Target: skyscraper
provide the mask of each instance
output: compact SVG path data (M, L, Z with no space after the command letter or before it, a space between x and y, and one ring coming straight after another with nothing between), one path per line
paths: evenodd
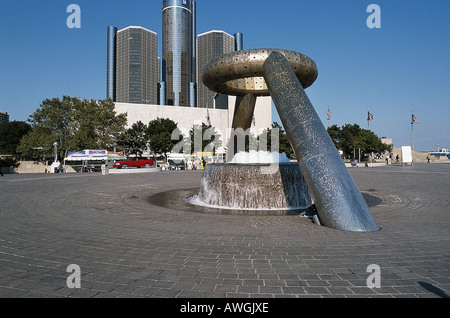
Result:
M114 102L116 99L116 41L117 27L113 26L109 26L107 29L107 98L111 98Z
M116 40L116 102L147 104L157 104L158 100L159 66L158 59L158 46L157 34L154 32L139 26L131 26L124 29L117 31Z
M203 70L208 63L215 58L227 53L235 51L235 37L223 31L218 31L214 30L198 35L197 40L198 66L197 73L198 74L197 81L197 107L204 108L211 108L228 109L228 96L214 93L205 86L202 81Z
M235 40L235 51L239 51L243 50L243 37L244 37L242 33L236 33L234 34Z
M0 112L0 123L5 123L9 122L9 116L7 112Z
M196 100L189 97L195 93L196 69L196 49L195 45L196 31L196 2L192 0L163 0L162 14L163 18L162 23L163 40L162 47L162 76L163 86L167 91L165 95L168 105L181 106L196 106L189 103Z

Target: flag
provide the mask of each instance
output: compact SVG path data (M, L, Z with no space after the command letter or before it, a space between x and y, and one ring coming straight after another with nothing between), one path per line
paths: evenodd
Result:
M330 120L331 118L331 112L329 108L328 107L327 115L327 119Z
M211 123L209 112L209 109L207 109L207 115L206 120L207 118L207 124L208 126L212 126Z
M412 123L419 124L419 122L417 118L413 113L412 115Z
M371 121L375 120L374 119L373 113L372 115L369 111L368 113L368 119L366 120Z

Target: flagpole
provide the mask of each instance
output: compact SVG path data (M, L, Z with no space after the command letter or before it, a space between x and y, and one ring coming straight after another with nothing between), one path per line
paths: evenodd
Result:
M368 115L367 114L368 118L367 116L368 127L368 130L370 130L370 114L369 107L367 107L367 111Z
M415 147L414 144L414 124L413 117L413 113L411 110L411 148L413 152Z
M367 118L368 126L368 130L370 130L370 121L374 120L373 119L373 118L370 112L369 107L367 107Z
M413 151L415 149L414 140L414 124L419 124L419 122L417 118L413 113L411 110L411 146Z
M330 107L328 106L327 116L328 122L328 128L330 128L330 122L331 116Z

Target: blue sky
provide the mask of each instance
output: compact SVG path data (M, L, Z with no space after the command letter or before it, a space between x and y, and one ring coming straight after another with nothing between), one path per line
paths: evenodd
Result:
M319 70L319 76L315 84L306 91L324 124L328 125L326 113L329 106L332 114L331 124L343 125L348 123L367 128L367 109L375 116L369 127L378 135L392 138L396 147L411 144L411 110L421 122L414 129L416 151L436 150L438 143L442 147L450 148L450 0L415 1L393 0L279 0L197 0L197 34L216 29L231 33L244 32L244 49L257 48L280 48L298 51L314 58ZM0 110L8 112L11 120L26 120L39 106L43 99L68 95L90 99L104 99L106 95L106 27L111 24L121 28L131 25L142 26L161 34L161 0L133 0L129 1L101 0L17 0L2 2L0 13ZM68 6L73 3L81 7L81 29L69 29L66 24ZM370 14L365 11L372 2L381 7L381 29L368 29L366 22Z

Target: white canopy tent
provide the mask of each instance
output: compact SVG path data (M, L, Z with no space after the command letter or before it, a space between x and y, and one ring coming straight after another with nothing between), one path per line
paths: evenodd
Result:
M116 160L121 160L125 159L123 152L116 153L105 150L85 150L77 152L68 152L68 156L64 160L64 167L71 166L75 172L76 171L81 168L81 172L85 170L83 169L88 167L92 171L97 168L102 164L106 164L106 163L112 167L112 163Z

